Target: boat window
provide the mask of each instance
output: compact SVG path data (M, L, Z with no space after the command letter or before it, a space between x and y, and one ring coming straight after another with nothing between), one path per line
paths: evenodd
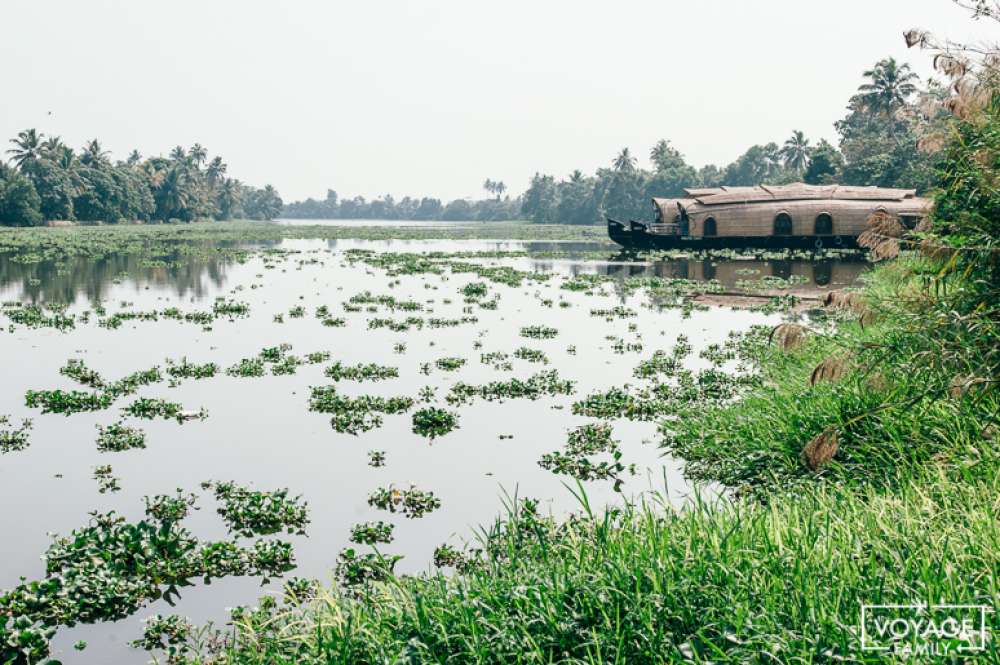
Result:
M786 212L779 212L774 219L774 235L792 235L792 217Z
M814 235L831 235L833 232L833 221L832 216L828 213L825 212L818 214L815 220L815 226Z
M703 236L717 236L717 230L716 221L714 217L708 217L704 220L703 227Z

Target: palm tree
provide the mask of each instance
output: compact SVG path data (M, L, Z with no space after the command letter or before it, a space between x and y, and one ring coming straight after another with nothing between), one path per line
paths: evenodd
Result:
M632 156L628 147L625 147L616 157L613 161L613 167L615 171L626 173L630 173L634 171L637 160L634 156Z
M140 163L142 158L140 153L135 149L133 149L127 159L125 163L129 166L135 166Z
M41 144L41 152L47 157L51 158L60 153L64 145L60 137L56 136L54 137L50 137L44 140Z
M482 186L486 191L492 194L496 193L495 192L495 183L491 179L487 178L484 182Z
M162 220L167 220L183 211L188 205L190 199L188 190L189 182L189 176L187 172L182 166L174 165L166 171L159 185L157 193L161 209Z
M206 169L206 173L208 181L211 187L214 188L217 182L223 177L227 170L227 166L220 157L217 156L209 163Z
M859 99L870 111L888 114L904 105L910 97L916 92L917 88L913 82L918 79L917 75L911 71L909 64L898 65L894 58L891 57L880 61L870 70L864 72L864 76L871 80L859 87L860 94Z
M42 150L42 135L38 133L35 129L28 129L19 133L16 138L11 140L15 147L6 152L12 155L12 161L23 171L27 163L38 158L41 154Z
M790 138L786 140L779 152L785 167L800 173L804 172L808 166L810 150L809 141L801 130L795 130Z
M109 153L103 149L98 139L93 139L85 145L80 157L80 161L87 166L94 166L105 163L107 160Z
M507 186L501 181L497 181L493 183L493 185L497 200L498 201L500 200L503 194L507 190Z
M186 161L187 157L186 153L183 147L179 146L179 145L172 149L169 155L170 159L175 161L180 162Z
M64 170L70 170L73 166L76 157L73 149L66 145L62 145L59 151L53 157L54 161Z
M218 206L221 217L225 220L231 219L234 212L240 203L241 185L239 181L231 178L226 178L222 180L218 193Z
M569 179L571 183L577 184L583 181L585 176L579 169L575 169L570 175Z
M200 167L207 159L207 152L204 147L199 144L201 143L196 143L190 150L188 154L191 159L195 164L195 165Z

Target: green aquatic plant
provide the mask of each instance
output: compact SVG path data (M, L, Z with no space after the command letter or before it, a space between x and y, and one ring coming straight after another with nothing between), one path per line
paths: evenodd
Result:
M100 452L119 452L128 450L145 448L145 432L140 429L127 426L120 422L105 426L98 425L97 448Z
M383 582L392 578L395 564L403 558L399 555L391 556L385 556L377 552L373 553L358 554L353 548L346 548L340 552L335 569L335 574L338 580L345 586L349 588L367 585L376 582Z
M381 521L374 521L370 522L365 522L352 526L350 537L351 542L358 544L375 545L380 543L385 544L391 543L393 539L393 535L394 525Z
M486 297L488 293L488 288L486 282L470 282L460 289L461 294L469 301L475 301Z
M633 474L635 473L634 465L627 466L621 462L622 455L618 441L612 439L612 426L608 423L589 423L571 430L567 437L567 442L563 450L545 454L540 458L538 465L556 474L568 475L580 481L613 480L615 491L620 491L623 481L621 476L626 470ZM594 462L589 458L600 453L611 454L611 461Z
M380 381L399 377L398 368L379 365L374 363L351 365L345 365L338 361L324 370L324 375L336 381L344 380L363 381Z
M137 371L113 382L106 385L104 392L114 400L121 396L134 394L143 386L150 385L162 381L163 377L158 367L155 366L149 369Z
M384 451L376 450L371 450L367 452L369 457L368 465L372 467L381 467L385 466L386 459L386 455Z
M412 418L412 431L416 434L433 439L448 433L458 427L458 415L442 409L433 407L427 407L414 412Z
M71 359L59 370L61 374L70 378L84 386L97 390L102 389L105 385L104 380L98 372L87 367L83 361L79 359Z
M300 497L289 497L288 489L280 489L268 492L249 489L231 482L219 482L214 485L215 498L222 503L217 511L222 517L230 531L245 537L274 534L283 530L289 534L304 535L309 521L307 505Z
M31 328L53 328L61 331L65 331L74 328L76 322L73 316L65 314L62 308L50 306L46 307L33 304L23 304L16 302L4 302L0 308L0 313L4 314L13 324L20 325Z
M513 352L513 357L530 362L535 363L549 364L549 361L546 355L543 351L521 346Z
M282 593L283 600L287 605L294 606L301 605L310 601L318 595L320 590L320 584L318 580L308 578L292 577L287 580L283 586Z
M338 432L355 434L380 427L382 423L381 414L396 414L408 411L415 401L411 398L402 396L386 398L366 395L352 398L339 394L335 386L311 387L310 411L332 414L331 425Z
M470 402L475 396L490 401L501 401L522 398L536 400L544 396L557 395L567 395L574 392L575 381L561 379L555 369L537 373L525 380L515 378L504 381L496 381L481 385L474 385L458 382L452 386L445 400L452 404L460 404Z
M510 361L510 354L499 351L480 354L480 363L492 366L494 370L501 371L509 371L513 369L513 365Z
M175 419L180 423L194 419L207 419L207 412L203 409L197 412L185 410L181 404L158 398L138 398L124 408L123 413L130 416L146 419L162 418L167 419Z
M111 405L113 399L110 394L79 391L64 391L60 389L39 391L28 390L25 395L26 406L33 408L41 408L43 413L61 413L67 416L76 413L91 411L98 411L106 409Z
M177 489L175 495L168 495L164 494L144 497L145 512L148 517L161 523L174 523L182 521L188 515L190 510L196 506L197 496L193 494L184 494L181 489Z
M608 321L612 321L616 318L633 318L638 316L638 312L630 308L619 305L609 309L592 308L590 311L590 316L604 318Z
M117 492L121 490L119 479L113 475L113 471L111 465L101 465L94 468L93 477L98 483L98 489L99 493L104 494L108 492Z
M169 615L165 616L157 614L144 620L143 638L129 642L131 647L151 652L163 652L166 656L168 665L179 665L185 661L190 649L189 642L193 636L194 626L188 618L177 615Z
M548 339L556 337L559 331L555 328L541 325L523 326L519 334L523 337L541 339Z
M29 419L23 419L20 426L16 428L13 427L9 416L5 415L0 415L0 454L22 451L28 447L29 443L29 433L32 428L32 421Z
M456 371L466 364L466 359L459 357L443 357L436 360L434 364L439 369L445 371Z
M228 376L250 378L265 376L266 371L265 361L259 357L241 359L239 362L231 366L225 371Z
M176 379L203 379L215 377L220 370L216 363L212 362L201 364L190 363L185 356L179 363L177 363L169 359L166 362L167 367L166 371L168 375Z
M441 507L441 501L432 492L420 490L412 485L408 488L401 490L392 485L385 488L379 488L370 494L368 498L368 505L393 513L399 513L410 519L420 518L427 514Z

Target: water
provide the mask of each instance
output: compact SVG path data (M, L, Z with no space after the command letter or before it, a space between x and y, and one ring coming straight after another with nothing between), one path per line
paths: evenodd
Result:
M185 522L202 539L227 538L210 493L198 490L202 480L232 480L264 490L287 487L309 501L311 520L307 537L293 537L299 575L328 580L353 523L381 519L396 523L395 542L381 551L405 556L397 572L428 571L434 548L445 541L457 545L501 512L505 494L540 498L544 509L560 515L579 507L563 481L536 464L542 454L562 448L567 430L590 419L571 415L570 404L590 392L631 382L634 365L658 349L669 349L683 332L697 351L755 323L776 322L777 316L718 308L683 316L678 310L654 311L643 292L627 295L612 283L595 296L559 289L565 279L583 273L713 278L730 285L764 276L802 275L798 289L846 285L856 280L863 264L741 261L628 262L610 252L605 258L544 258L537 252L592 252L596 246L496 241L336 241L294 240L270 246L289 251L269 266L259 254L242 263L220 258L189 257L174 267L152 267L130 256L71 261L67 266L16 263L0 254L0 300L67 302L70 312L83 312L101 299L111 314L126 300L136 309L208 309L217 295L250 303L249 318L217 321L211 331L177 321L128 322L115 331L84 323L67 332L22 328L0 334L0 413L35 420L29 449L0 457L0 498L8 509L0 512L0 589L45 574L39 557L51 541L50 532L64 534L87 523L90 510L116 510L132 520L143 517L142 496L183 490L200 494L200 509ZM144 388L139 395L164 398L210 412L207 420L178 424L172 421L136 421L148 433L146 450L100 454L95 447L96 425L114 422L128 397L102 413L44 416L24 406L24 390L79 387L58 372L69 358L79 358L111 380L172 358L227 366L284 342L298 355L326 349L345 364L372 362L399 367L400 378L376 383L339 382L344 394L416 395L423 386L435 386L440 402L453 382L483 383L553 368L578 383L574 395L494 403L479 401L458 408L461 428L431 443L411 432L410 414L387 416L383 427L356 437L331 430L328 416L308 411L309 386L330 384L321 365L300 367L296 375L236 378L223 375L170 388L165 382ZM519 288L488 282L501 301L497 311L475 309L479 323L398 333L366 327L372 316L404 317L409 313L344 313L341 303L362 290L431 303L420 315L453 318L462 316L461 287L476 278L470 274L405 275L391 288L383 270L344 261L347 249L386 251L530 251L529 256L479 261L555 273L548 282L526 282ZM67 663L132 663L147 659L124 644L141 635L141 618L157 613L183 613L198 622L226 620L228 607L253 603L263 593L280 591L280 582L262 589L256 579L241 578L186 589L176 609L158 601L124 621L60 630L53 655ZM629 497L654 488L678 503L691 492L678 461L662 455L656 444L655 423L613 422L626 461L640 470L623 488ZM412 483L439 496L443 507L421 519L407 520L369 508L365 499L375 488ZM521 345L545 351L551 362L547 367L513 359L514 371L499 373L479 360L481 352L512 351ZM91 473L98 464L111 464L123 491L100 495ZM607 321L588 312L620 303L639 311L636 319ZM460 371L421 373L420 366L445 356L467 358ZM561 332L554 340L524 339L517 334L521 325L551 325ZM594 506L620 501L607 482L585 484ZM348 321L346 328L325 327L311 314L321 304ZM643 342L642 353L614 354L608 335ZM368 450L385 450L386 467L368 467ZM290 318L287 311L298 304L306 307L306 318ZM546 307L545 299L570 301L572 308ZM81 655L70 648L80 638L90 645ZM406 342L406 353L393 353L397 342ZM272 319L284 312L284 324Z

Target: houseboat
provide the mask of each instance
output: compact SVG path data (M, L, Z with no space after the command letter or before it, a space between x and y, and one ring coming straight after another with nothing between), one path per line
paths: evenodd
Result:
M813 185L795 183L777 186L690 188L684 198L652 198L654 218L649 223L630 220L627 224L608 218L608 234L613 241L627 248L648 249L776 248L781 247L816 248L854 248L871 214L881 211L895 216L905 228L912 228L931 210L931 199L917 197L915 190L834 185Z

